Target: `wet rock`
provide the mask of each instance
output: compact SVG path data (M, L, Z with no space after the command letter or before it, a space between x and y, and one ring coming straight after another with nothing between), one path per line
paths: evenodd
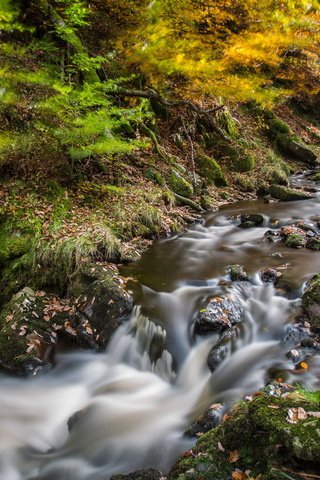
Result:
M213 347L209 353L207 360L207 364L210 370L214 371L230 353L232 349L233 344L239 335L239 328L235 327L230 329L223 333L219 341Z
M243 266L236 264L235 264L227 267L227 271L230 277L231 281L247 281L248 279L248 275L244 269Z
M266 240L272 243L274 243L281 240L280 233L280 231L278 230L269 230L265 232L264 236Z
M35 292L27 287L15 295L10 302L6 305L1 313L0 320L0 365L20 376L33 376L47 371L53 366L53 357L54 347L57 341L57 334L49 322L46 313L46 304L43 296L43 292Z
M302 299L302 305L303 311L306 315L309 321L312 330L316 331L320 331L320 274L316 274L311 280L308 284L306 289L303 294Z
M319 435L320 425L319 411L319 403L309 400L307 396L297 395L289 391L286 397L271 396L263 392L250 400L237 405L229 414L223 423L202 436L190 453L182 456L174 466L168 476L168 480L199 480L199 466L205 466L205 479L211 480L235 478L234 471L244 472L250 470L250 477L255 478L280 480L278 473L290 465L293 472L297 461L303 463L304 472L313 467L313 471L318 471L320 464ZM296 471L301 471L300 465Z
M306 248L313 250L320 250L320 236L316 238L310 238L306 243Z
M209 410L203 415L202 415L185 431L185 435L189 437L193 437L200 436L215 427L219 424L221 419L221 415L223 408L222 404L216 404L211 406Z
M112 480L160 480L164 478L162 473L159 471L152 468L147 468L149 469L144 469L133 472L129 474L118 474L114 475L109 479Z
M239 224L238 227L244 229L254 228L258 225L255 222L251 221L246 221L244 222Z
M224 298L216 297L210 301L206 308L201 309L195 322L194 333L200 335L204 335L208 333L221 333L229 328L233 325L242 321L244 317L244 312L238 302L231 298L226 297Z
M307 241L303 235L295 234L293 234L288 236L285 242L286 244L286 246L293 248L301 248L305 246L306 246Z
M263 269L260 273L262 281L268 283L274 283L277 279L281 277L281 272L274 268L265 268L267 269Z
M298 221L300 222L296 222L294 225L301 230L305 231L308 236L312 236L314 235L316 236L320 234L320 230L319 229L314 223L305 221Z
M307 192L293 188L285 186L277 185L271 185L269 188L269 192L271 196L282 201L289 201L304 200L309 199L314 197L315 196Z
M262 225L264 221L264 218L262 214L257 213L254 213L250 214L241 214L241 223L250 222L254 222L256 226L257 225Z
M131 313L133 306L133 301L131 297L125 290L125 283L120 277L115 266L112 270L108 265L100 264L87 264L80 269L73 277L70 282L70 288L69 295L75 299L74 304L76 309L76 313L72 321L72 329L76 331L75 339L82 347L97 349L97 350L105 348L111 336L119 325L128 319Z

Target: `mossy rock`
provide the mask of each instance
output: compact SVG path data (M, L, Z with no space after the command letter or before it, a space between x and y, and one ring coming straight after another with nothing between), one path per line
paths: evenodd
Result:
M307 241L306 246L306 248L313 250L315 250L319 251L320 249L320 238L311 238Z
M209 184L214 184L218 186L226 186L227 182L219 164L216 161L216 160L206 155L199 155L196 160L200 174L205 180Z
M317 155L310 149L302 144L301 144L299 140L289 134L284 133L280 133L276 136L275 141L277 146L284 154L298 159L310 166L316 166L318 163L317 159Z
M18 231L14 232L6 233L3 231L0 235L0 265L4 265L10 260L20 257L30 250L31 246L31 239L30 235L26 235L22 234Z
M237 172L241 173L248 172L253 170L255 165L255 161L252 155L248 154L244 156L240 157L237 161L233 162L233 169Z
M193 188L191 184L176 172L171 172L171 173L168 180L169 185L172 190L179 195L188 198L192 197L193 193Z
M310 177L312 181L319 182L320 182L320 172L318 172L314 174Z
M267 121L268 127L268 131L269 135L273 138L277 136L279 134L288 134L290 133L290 129L288 125L280 119L276 117L274 117Z
M293 248L301 248L305 246L306 244L306 240L304 236L302 235L296 234L292 234L287 237L286 242L285 241L286 246Z
M269 188L269 192L270 194L273 198L278 199L282 201L289 201L304 200L308 199L313 198L313 195L307 192L289 187L280 185L271 185Z
M312 330L320 331L320 274L317 274L312 278L303 294L302 299L302 307L304 312L307 316L310 322Z
M303 461L306 468L310 465L316 468L320 462L320 419L311 415L295 423L288 423L288 412L299 408L307 412L319 412L320 404L295 395L284 398L271 397L262 393L252 401L237 405L223 423L202 436L195 447L180 459L168 475L168 480L228 480L237 469L241 471L251 470L251 477L255 479L258 475L261 480L270 480L270 472L281 471L282 467L287 467L292 464L294 469L296 459ZM234 461L229 462L232 456Z

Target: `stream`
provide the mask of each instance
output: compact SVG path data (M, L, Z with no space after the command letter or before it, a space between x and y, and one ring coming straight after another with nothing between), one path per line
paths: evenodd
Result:
M9 480L107 480L115 473L127 473L145 467L154 467L166 473L179 455L195 442L184 436L185 429L212 404L222 402L226 408L238 399L255 391L279 375L288 383L297 382L307 389L320 389L320 356L308 357L309 368L302 372L285 354L298 343L291 326L300 311L300 298L306 281L311 275L320 271L320 255L317 251L289 248L282 242L268 242L264 233L299 220L310 221L320 219L320 192L316 197L309 200L264 204L263 200L239 202L206 215L201 223L193 225L183 234L157 242L144 254L139 262L123 268L123 275L134 278L130 285L137 302L130 321L120 326L105 352L100 354L84 351L63 352L58 355L56 367L45 376L25 380L0 373L0 479ZM218 334L197 335L194 331L195 320L200 309L205 307L210 298L227 296L233 299L244 312L238 335L225 359L212 373L207 366L208 354L219 338ZM263 224L254 228L239 229L239 214L256 212L263 213ZM226 267L233 264L241 264L250 277L248 282L229 282ZM260 270L270 267L282 267L282 276L278 286L261 280ZM298 176L293 178L296 185L304 181Z

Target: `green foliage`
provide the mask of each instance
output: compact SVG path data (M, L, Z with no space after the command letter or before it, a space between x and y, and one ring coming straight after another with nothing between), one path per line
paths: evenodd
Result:
M219 164L212 158L202 154L197 157L197 163L199 170L200 174L205 180L209 184L213 183L218 186L226 186L227 182Z

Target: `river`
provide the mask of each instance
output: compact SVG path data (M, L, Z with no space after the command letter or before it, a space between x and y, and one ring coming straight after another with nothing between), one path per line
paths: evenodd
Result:
M84 351L60 352L55 368L45 376L31 379L18 379L1 372L0 377L0 478L8 480L107 480L114 473L127 473L143 467L154 467L166 472L178 456L192 444L183 434L192 421L213 403L222 402L226 407L242 397L264 386L275 374L310 389L320 389L320 359L317 355L308 359L309 368L302 373L285 354L296 345L294 337L286 336L294 319L300 313L300 299L305 282L313 274L320 271L320 253L314 250L287 248L283 242L268 242L264 233L301 219L305 221L320 220L320 194L316 198L302 201L264 204L262 200L240 202L205 216L202 223L194 225L181 235L157 242L143 255L140 261L123 269L123 274L134 279L130 286L136 298L136 305L131 320L118 329L105 352L100 354ZM214 334L203 336L194 334L194 325L197 313L213 297L231 296L245 313L238 336L226 359L212 373L207 366L208 353L219 338ZM247 229L239 228L239 214L246 213L263 213L263 225ZM226 269L230 264L241 264L249 274L249 282L229 282ZM266 267L281 267L283 274L278 287L262 281L259 272ZM301 176L293 179L295 183L301 182ZM71 417L70 430L66 424Z

